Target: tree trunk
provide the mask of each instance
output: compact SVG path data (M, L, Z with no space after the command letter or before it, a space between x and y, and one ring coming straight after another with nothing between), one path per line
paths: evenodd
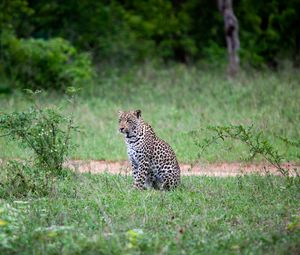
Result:
M239 61L238 50L240 46L240 44L238 32L238 21L233 11L232 4L232 0L218 0L218 5L219 9L223 16L224 20L224 24L226 40L229 60L229 64L228 71L230 76L235 76L237 73L239 69Z

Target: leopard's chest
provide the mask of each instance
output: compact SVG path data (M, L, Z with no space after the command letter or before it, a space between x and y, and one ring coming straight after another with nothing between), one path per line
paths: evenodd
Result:
M131 143L127 141L127 152L129 157L131 161L133 161L138 164L142 159L144 156L145 152L145 148L144 144L140 141L133 143L131 141Z
M131 147L129 147L128 146L127 151L129 158L137 160L138 156L140 153L135 149Z

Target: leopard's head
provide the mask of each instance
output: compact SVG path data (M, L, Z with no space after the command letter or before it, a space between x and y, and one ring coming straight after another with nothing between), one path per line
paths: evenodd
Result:
M140 124L141 120L141 110L136 110L134 111L119 111L119 131L127 137L125 138L129 138L134 137L136 136L138 132L138 128Z

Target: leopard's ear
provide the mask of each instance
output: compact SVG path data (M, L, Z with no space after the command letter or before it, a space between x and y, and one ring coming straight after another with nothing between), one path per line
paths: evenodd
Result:
M119 110L118 113L119 118L123 113L123 111Z
M141 117L141 110L135 110L134 113L138 119L139 118Z

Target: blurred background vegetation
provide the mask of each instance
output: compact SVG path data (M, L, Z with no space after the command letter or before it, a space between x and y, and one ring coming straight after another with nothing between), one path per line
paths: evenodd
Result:
M128 66L154 60L165 63L176 62L182 62L188 64L203 62L217 65L226 62L226 44L224 34L223 18L217 7L217 1L203 0L149 0L145 1L133 0L96 1L90 0L81 1L77 0L2 0L0 4L0 24L1 38L0 71L1 77L13 78L20 83L14 86L37 87L63 87L72 83L92 78L91 63L100 68L109 64L115 66ZM234 11L239 21L241 46L240 53L242 65L258 68L266 66L276 69L285 60L291 61L295 67L299 66L300 55L300 0L274 0L265 2L257 0L234 0L233 5Z
M127 155L123 137L118 130L118 110L141 109L144 120L151 124L157 135L169 143L174 150L180 163L198 164L204 167L213 162L242 162L254 159L258 162L271 155L273 164L279 161L300 163L300 71L300 0L233 0L233 9L238 20L241 47L239 51L241 67L235 78L228 78L225 71L228 62L223 17L217 6L217 0L0 0L0 254L222 254L300 254L299 178L278 178L261 169L267 176L240 176L236 178L185 177L180 188L173 192L139 192L129 188L132 181L127 176L127 169L120 168L120 173L126 173L126 177L120 176L80 174L64 170L62 164L66 158L89 160L127 160ZM230 125L250 127L254 135L244 138L239 134L232 138L209 143L215 135L207 129L216 127L223 132ZM131 235L141 230L143 234L132 241ZM250 150L244 142L251 142ZM241 175L245 168L241 165Z

